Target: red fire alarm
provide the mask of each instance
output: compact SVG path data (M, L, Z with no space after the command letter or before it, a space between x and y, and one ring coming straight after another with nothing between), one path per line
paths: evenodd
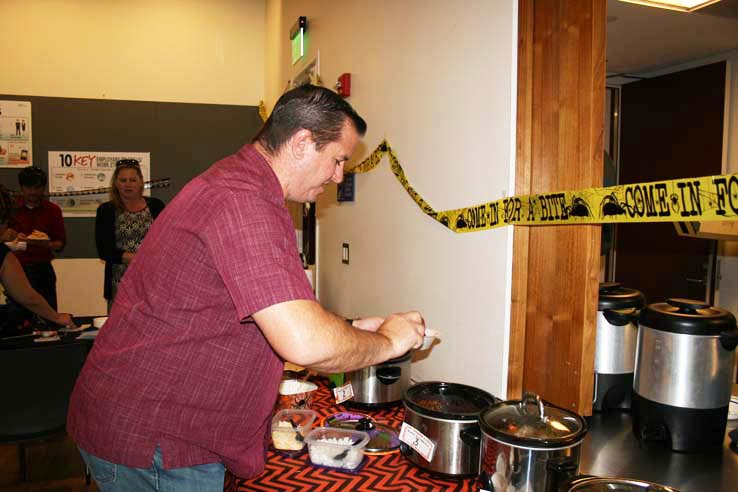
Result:
M344 73L339 76L335 87L338 94L339 95L345 98L351 96L351 73Z

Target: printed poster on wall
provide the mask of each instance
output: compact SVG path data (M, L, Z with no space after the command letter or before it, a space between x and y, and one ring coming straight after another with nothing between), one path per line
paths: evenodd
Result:
M48 152L49 175L49 191L52 195L49 199L61 207L64 217L95 217L97 206L109 200L109 189L117 161L123 159L134 159L139 161L144 181L150 181L150 152L115 152L73 151L62 150ZM68 193L68 196L52 196L56 193ZM89 190L101 190L97 193L83 193Z
M18 168L32 166L32 160L31 101L17 101L1 100L0 105L0 168Z

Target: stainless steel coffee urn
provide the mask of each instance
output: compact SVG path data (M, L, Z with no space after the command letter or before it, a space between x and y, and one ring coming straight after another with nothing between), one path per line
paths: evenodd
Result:
M674 451L695 451L722 446L726 428L728 410L735 366L735 350L738 340L735 317L731 313L698 301L683 299L669 299L665 302L648 305L641 313L632 400L633 432L639 439L667 442Z
M638 330L637 321L645 302L643 294L636 290L622 287L619 283L600 284L597 320L593 411L602 411L613 409L630 409Z

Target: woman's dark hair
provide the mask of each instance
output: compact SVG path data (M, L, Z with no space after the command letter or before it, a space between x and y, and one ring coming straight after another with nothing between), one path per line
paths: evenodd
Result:
M282 95L277 102L271 114L254 140L260 143L269 154L273 155L277 154L283 145L297 132L302 129L306 129L310 131L317 150L321 150L329 143L339 141L345 120L350 120L360 137L364 135L367 127L366 123L348 103L334 92L325 88L307 84L291 90Z
M0 185L0 224L7 224L12 217L14 213L15 208L11 197L8 191Z
M21 170L18 175L18 179L20 186L27 187L45 187L48 181L47 174L41 169L32 165L31 167L27 167Z

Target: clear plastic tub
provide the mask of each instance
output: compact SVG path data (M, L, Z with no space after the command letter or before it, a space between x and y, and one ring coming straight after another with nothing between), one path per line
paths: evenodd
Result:
M319 427L309 433L305 440L308 446L310 461L316 465L345 470L354 470L360 466L364 458L365 448L370 438L366 432L347 429L327 427Z
M272 419L271 432L272 444L275 450L284 454L300 454L304 449L306 442L306 436L310 432L313 423L317 415L315 411L304 409L289 409L277 412Z

